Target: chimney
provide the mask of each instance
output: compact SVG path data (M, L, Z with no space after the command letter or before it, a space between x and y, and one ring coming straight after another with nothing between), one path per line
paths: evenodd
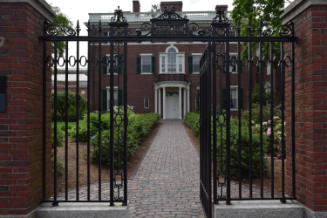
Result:
M217 12L224 12L226 14L228 7L228 5L216 5L216 9L215 7L216 11Z
M133 0L133 12L135 12L139 13L140 11L140 4L139 0Z
M183 2L181 1L164 1L166 2L161 2L160 5L160 10L163 12L166 8L169 9L173 9L177 12L182 12L182 10Z

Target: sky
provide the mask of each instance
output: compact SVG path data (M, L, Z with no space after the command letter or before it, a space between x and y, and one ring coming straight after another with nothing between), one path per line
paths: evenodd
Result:
M132 11L132 0L122 0L118 1L114 0L94 0L90 1L70 0L46 0L50 5L54 6L59 7L63 14L65 14L76 26L76 21L78 20L82 23L88 22L88 13L108 13L113 12L119 6L124 11ZM228 4L228 10L232 10L232 4L233 0L183 0L183 10L186 11L212 10L215 10L215 6L219 4ZM150 11L151 5L156 4L160 4L160 2L166 0L139 0L141 7L141 12Z

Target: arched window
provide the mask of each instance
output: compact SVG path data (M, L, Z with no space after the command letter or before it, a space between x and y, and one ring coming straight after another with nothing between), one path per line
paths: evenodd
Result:
M168 47L164 53L160 53L160 73L185 73L185 68L184 64L185 60L184 53L180 53L177 48L171 45L171 46Z
M175 48L171 47L168 50L168 72L176 72L176 52Z

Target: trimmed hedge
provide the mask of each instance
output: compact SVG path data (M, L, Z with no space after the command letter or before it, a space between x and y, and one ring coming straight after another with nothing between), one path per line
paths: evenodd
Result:
M233 176L238 176L239 172L239 161L238 124L238 120L231 118L230 123L230 142L231 140L230 152L231 160L230 158L231 174ZM249 148L250 150L249 135L248 122L242 120L241 137L241 175L244 177L248 177L250 170L249 163L250 157ZM259 124L252 125L252 169L251 171L253 176L255 177L260 175L260 130ZM200 132L199 126L199 122L200 116L198 113L193 113L191 112L186 114L184 122L187 126L191 128L198 137ZM217 124L217 147L218 155L218 161L220 157L220 152L221 138L222 138L223 162L226 163L226 129L225 124L222 128L222 137L220 133L221 129ZM269 141L268 137L263 133L263 149L264 155L267 153ZM263 158L264 164L264 168L266 168L265 158ZM217 118L223 120L221 116Z
M128 115L127 143L128 149L127 157L128 159L134 155L138 147L144 138L148 136L151 132L151 131L160 120L160 116L154 113L140 114L136 114L129 110ZM90 130L91 144L93 147L91 156L93 162L97 162L99 159L99 149L98 142L99 132L99 128L101 128L101 146L102 144L101 160L102 164L109 165L110 161L110 129L109 131L110 123L110 113L101 114L101 123L99 123L98 116L99 116L97 112L90 114ZM123 139L124 132L122 116L117 116L114 125L114 162L115 166L123 164L123 159L118 157L118 154L122 155L123 149L124 148ZM79 142L87 142L87 117L85 114L84 119L80 121L79 136ZM70 137L76 140L76 127L72 127L69 132Z
M76 109L76 94L72 92L68 91L68 120L69 122L76 121L77 110ZM57 95L57 121L65 121L65 104L66 106L65 97L65 92L58 92ZM79 102L79 119L82 119L86 111L87 101L83 96L79 95L78 94ZM52 94L52 107L54 107L54 94ZM52 108L52 120L54 120L54 108Z

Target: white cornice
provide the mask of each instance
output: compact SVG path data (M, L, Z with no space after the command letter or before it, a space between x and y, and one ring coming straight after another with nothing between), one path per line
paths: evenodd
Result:
M55 13L52 9L50 5L44 0L0 0L1 3L26 3L33 7L36 10L43 16L48 20L51 22L52 22L55 15Z

